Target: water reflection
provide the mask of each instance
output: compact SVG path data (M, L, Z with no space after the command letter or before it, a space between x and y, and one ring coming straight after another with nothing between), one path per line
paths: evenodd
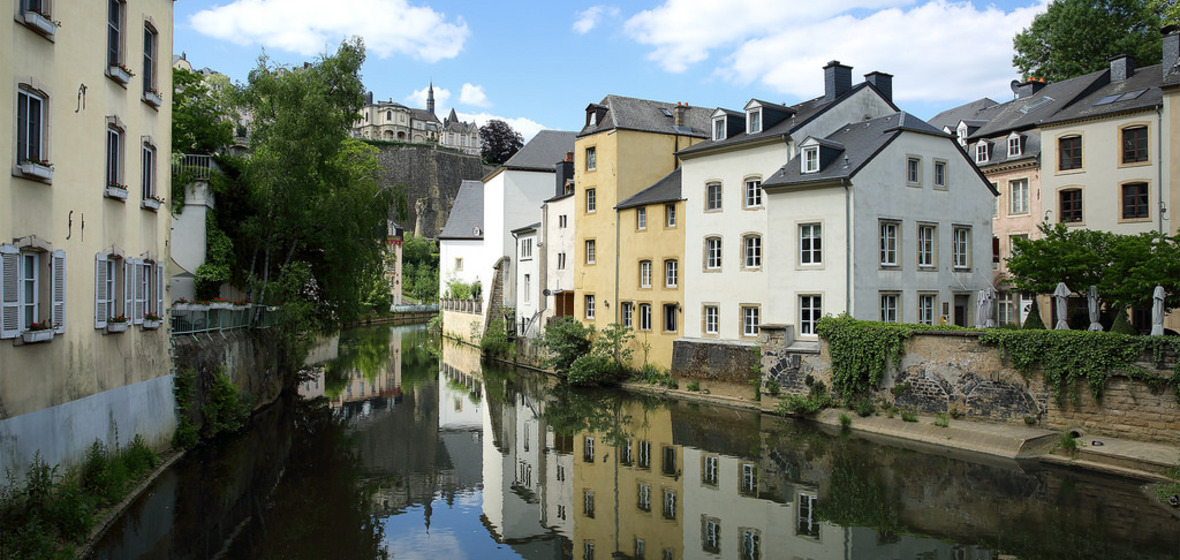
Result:
M298 387L306 397L267 410L244 436L198 450L163 477L106 538L100 558L377 558L628 558L661 559L720 558L877 558L963 560L1058 558L1180 558L1180 522L1155 506L1130 482L1007 462L939 456L820 431L813 427L739 410L639 397L612 391L572 391L541 375L481 364L477 351L444 341L440 360L428 350L431 342L422 329L398 327L343 332L334 351L339 354Z

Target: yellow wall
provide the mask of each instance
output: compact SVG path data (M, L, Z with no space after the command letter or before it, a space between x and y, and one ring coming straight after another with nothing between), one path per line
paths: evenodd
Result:
M637 207L620 211L620 242L619 277L620 323L623 302L633 303L633 320L632 327L635 332L633 363L636 367L643 366L643 343L651 344L646 360L663 368L670 368L671 364L673 341L683 335L684 268L685 264L684 201L672 203L676 210L676 226L666 227L664 203L646 205L647 227L643 230L637 230ZM675 287L666 287L665 260L675 260L677 264L677 282ZM664 305L677 305L675 331L666 331L664 320ZM639 310L641 304L651 304L651 329L646 331L641 328ZM640 262L651 261L651 286L646 288L641 286Z

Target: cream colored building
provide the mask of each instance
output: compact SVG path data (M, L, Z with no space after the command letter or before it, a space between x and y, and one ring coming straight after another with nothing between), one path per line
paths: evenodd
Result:
M375 101L372 92L367 93L360 117L352 128L353 137L375 140L420 143L434 143L472 155L479 155L481 151L479 128L474 121L466 122L459 119L454 109L441 122L435 113L435 102L432 83L428 91L427 109L412 108L393 101Z
M6 107L0 127L10 131L7 159L10 171L0 190L0 357L0 466L22 472L37 451L50 464L75 464L93 441L126 444L138 433L151 444L166 444L175 428L167 326L164 263L169 250L171 67L173 1L167 0L134 0L64 4L29 0L9 4L14 18L2 27L5 54L1 63L10 81L0 97Z

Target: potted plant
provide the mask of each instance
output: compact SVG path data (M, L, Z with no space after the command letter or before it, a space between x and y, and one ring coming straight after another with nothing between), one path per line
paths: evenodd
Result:
M163 102L161 94L157 88L149 87L144 91L143 100L154 107L160 107Z
M45 180L50 180L53 176L53 164L46 160L40 159L37 155L33 155L20 161L19 167L23 175Z
M108 318L106 330L107 333L120 333L126 331L127 327L127 319L125 315L121 315Z
M42 8L30 8L25 11L23 18L25 24L47 37L51 37L55 35L57 28L61 26L61 22L53 20Z
M156 314L150 312L144 313L144 320L142 326L144 330L153 330L158 328L162 322L162 317Z
M142 207L154 211L158 211L158 210L164 202L164 198L160 196L156 195L151 195L143 199L142 203Z
M21 334L23 342L28 343L32 343L45 342L51 340L54 336L54 325L48 320L44 320L46 321L30 323Z
M128 186L113 181L109 181L104 191L104 197L121 200L125 200L128 196Z
M135 75L127 66L119 62L111 62L108 66L108 76L121 84L127 84L131 78Z

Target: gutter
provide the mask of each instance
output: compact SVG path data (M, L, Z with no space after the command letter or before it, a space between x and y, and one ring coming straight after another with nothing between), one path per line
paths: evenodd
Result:
M845 222L846 248L845 252L846 260L846 303L845 312L852 316L852 295L851 291L852 277L852 239L851 216L851 208L850 203L851 195L850 186L847 179L841 179L841 184L845 190Z
M615 255L614 278L614 295L615 299L614 316L614 323L620 323L618 314L621 306L619 302L619 276L620 250L619 244L620 238L620 219L621 215L620 210L616 205L616 221L615 244L614 251Z

